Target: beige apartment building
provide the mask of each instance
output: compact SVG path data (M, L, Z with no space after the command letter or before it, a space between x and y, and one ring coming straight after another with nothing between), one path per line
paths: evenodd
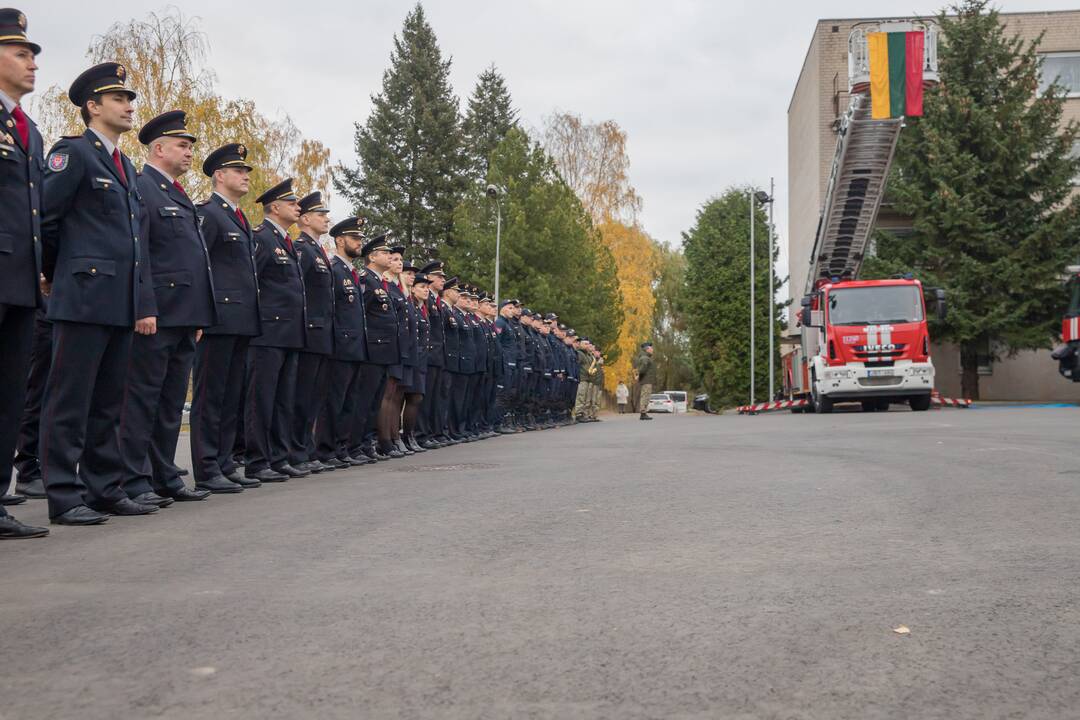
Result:
M797 308L806 283L810 257L836 145L836 133L841 117L848 107L848 37L853 28L881 22L887 18L821 19L815 28L788 110L788 170L789 226L787 235L791 295ZM1029 40L1045 33L1039 52L1045 55L1044 70L1046 84L1056 79L1070 90L1064 118L1080 121L1080 10L1026 13L1001 13L1009 31ZM1050 357L1050 351L1036 351L985 363L981 369L980 388L982 400L1080 401L1080 383L1071 383L1057 374L1057 364ZM955 346L935 345L933 352L937 389L945 396L960 395L960 357ZM900 233L907 231L911 223L885 205L881 209L876 226ZM1061 302L1063 312L1069 300L1063 288ZM1080 142L1074 150L1080 154ZM1080 176L1075 182L1080 189Z

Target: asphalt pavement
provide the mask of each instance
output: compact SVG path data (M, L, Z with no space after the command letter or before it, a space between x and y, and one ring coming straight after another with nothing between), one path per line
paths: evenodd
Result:
M0 719L259 718L1080 718L1080 408L988 408L975 410L797 415L659 417L651 423L608 415L605 422L492 439L353 470L312 477L85 528L55 527L48 539L0 543ZM24 522L46 523L43 500L9 509Z

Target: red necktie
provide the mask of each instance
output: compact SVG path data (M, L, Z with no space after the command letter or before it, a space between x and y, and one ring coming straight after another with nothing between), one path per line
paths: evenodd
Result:
M242 212L238 205L235 209L235 214L237 218L240 222L241 226L246 230L248 226L245 217Z
M126 173L124 171L120 153L118 148L114 148L112 155L112 158L122 184L126 187L127 183Z
M24 112L20 106L16 105L12 111L11 114L15 121L16 129L24 148L29 148L29 126L27 118Z
M180 193L186 197L186 192L178 180L174 180L173 185Z
M357 272L355 268L349 267L350 271L354 280L354 284L359 285L359 277Z
M388 281L384 278L383 277L382 282L382 283L384 291L388 291Z
M428 307L426 302L422 304L421 305L422 314L426 320L428 317Z
M285 242L290 253L294 252L293 251L293 244L292 240L287 231L285 231L284 238Z

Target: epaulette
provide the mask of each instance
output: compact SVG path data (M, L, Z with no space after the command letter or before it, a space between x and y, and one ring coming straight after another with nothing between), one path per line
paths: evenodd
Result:
M65 135L61 136L61 139L78 139L84 136L80 134L76 134L78 135Z
M207 199L199 201L198 201L194 204L198 207L203 207L209 204L210 203L210 199L208 197Z
M264 229L264 225L261 223L253 229L253 233L254 232L262 231Z

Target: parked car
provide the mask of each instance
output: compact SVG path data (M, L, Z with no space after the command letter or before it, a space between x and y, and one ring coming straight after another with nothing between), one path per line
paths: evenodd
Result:
M688 399L686 391L666 390L662 392L670 397L671 397L675 405L675 412L680 413L686 413L688 409L687 399Z
M675 403L671 397L664 393L650 395L647 412L652 413L652 412L675 413Z
M713 412L709 404L709 395L704 393L695 396L693 404L693 409L709 413Z

